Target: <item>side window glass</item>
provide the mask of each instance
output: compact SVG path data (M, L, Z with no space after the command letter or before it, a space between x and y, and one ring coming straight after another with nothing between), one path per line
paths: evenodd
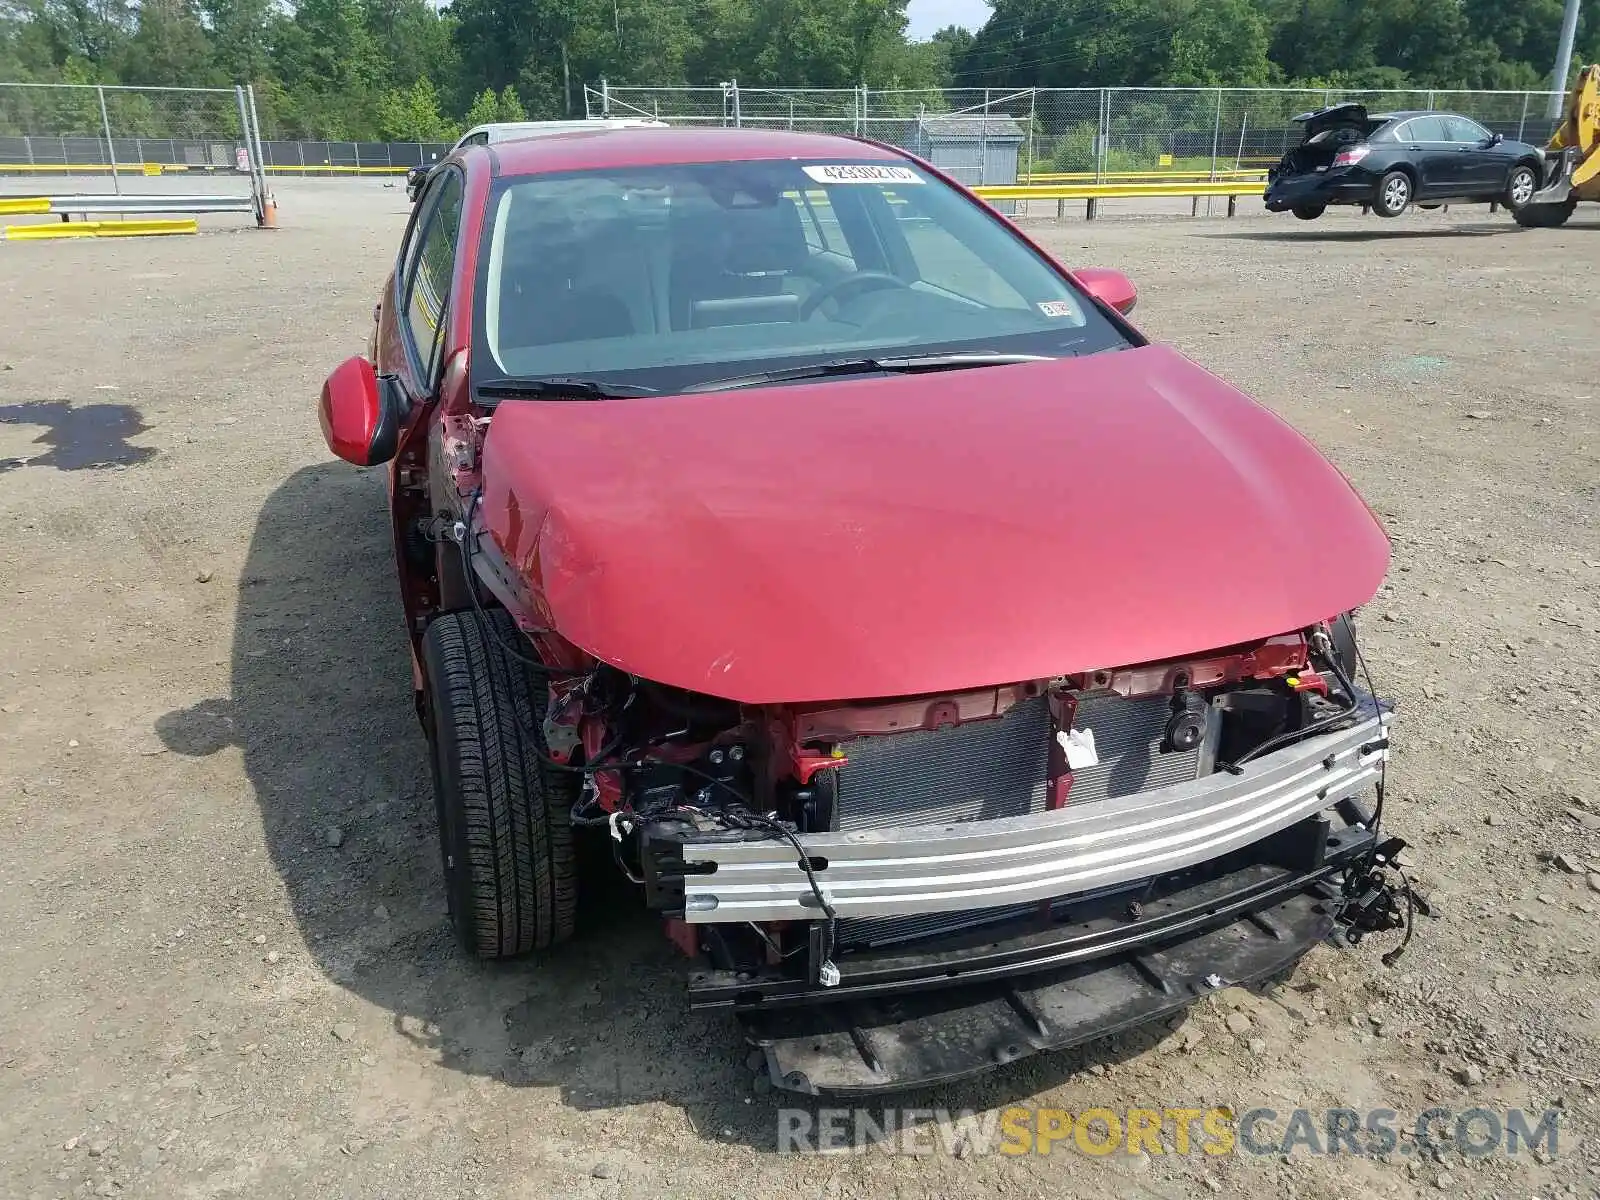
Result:
M1408 125L1409 140L1413 142L1443 142L1449 140L1442 118L1433 116L1414 118Z
M783 197L793 204L800 217L800 221L808 251L815 254L827 248L815 216L811 209L807 194L796 191L783 193Z
M910 254L920 282L979 303L986 307L1029 311L1031 307L1027 300L979 255L964 244L952 230L926 215L923 186L909 186L901 188L884 188L883 195L886 203L881 211L898 229Z
M404 312L416 357L424 366L424 378L430 385L435 380L439 365L435 360L438 327L443 319L453 275L463 198L460 172L450 170L443 178L416 240L417 248L414 264L408 269L404 284Z
M806 223L815 227L822 249L840 257L853 269L856 265L852 251L826 188L809 190L805 195L803 209L806 215Z
M1488 131L1471 120L1457 116L1444 117L1444 121L1448 135L1453 142L1475 144L1485 141L1489 138Z

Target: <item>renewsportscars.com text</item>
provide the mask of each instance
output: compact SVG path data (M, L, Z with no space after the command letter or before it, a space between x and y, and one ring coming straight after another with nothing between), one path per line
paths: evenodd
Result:
M1271 1109L1150 1107L1068 1109L1019 1106L989 1111L929 1109L789 1108L778 1110L779 1153L843 1153L864 1151L923 1155L937 1153L1022 1155L1072 1153L1094 1156L1137 1153L1218 1156L1237 1154L1384 1157L1453 1149L1470 1158L1541 1151L1550 1158L1558 1154L1559 1114L1555 1111L1427 1108L1409 1116L1387 1108Z

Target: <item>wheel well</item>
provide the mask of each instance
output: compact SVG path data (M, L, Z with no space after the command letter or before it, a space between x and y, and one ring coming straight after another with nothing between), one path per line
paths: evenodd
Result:
M1525 166L1532 168L1535 174L1536 184L1543 184L1543 178L1542 163L1530 155L1524 155L1513 163L1512 170L1515 171L1518 167Z

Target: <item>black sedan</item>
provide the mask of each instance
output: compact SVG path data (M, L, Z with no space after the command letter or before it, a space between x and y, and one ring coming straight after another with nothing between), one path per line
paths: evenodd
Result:
M1269 211L1291 211L1302 220L1316 219L1332 204L1364 205L1384 217L1399 217L1413 202L1426 206L1448 202L1498 202L1513 210L1523 207L1542 184L1544 153L1532 145L1506 139L1463 116L1438 112L1412 111L1370 115L1360 103L1345 103L1294 118L1304 129L1304 139L1270 171L1264 200Z

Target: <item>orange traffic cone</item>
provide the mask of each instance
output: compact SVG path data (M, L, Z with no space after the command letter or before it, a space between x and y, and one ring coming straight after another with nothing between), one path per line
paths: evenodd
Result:
M259 224L260 228L277 228L277 212L275 198L270 192L264 196L262 214Z

